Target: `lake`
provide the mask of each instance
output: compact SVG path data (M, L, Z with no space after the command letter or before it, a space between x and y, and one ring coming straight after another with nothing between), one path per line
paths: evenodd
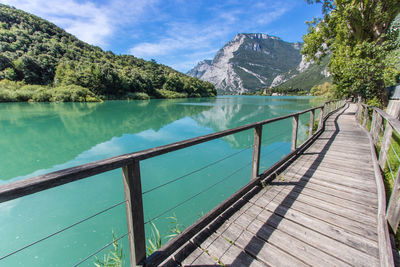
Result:
M101 103L0 103L0 185L94 161L158 146L300 111L321 104L310 97L221 96L214 98L138 101L108 101ZM125 206L117 204L124 200L121 168L109 172L11 201L0 204L0 258L41 238L111 207L116 206L96 216L0 261L0 266L72 266L111 241L114 233L118 238L127 232ZM253 129L240 133L146 160L140 162L146 232L150 239L152 223L159 229L162 237L170 235L177 223L173 223L177 218L179 229L186 227L250 181L253 137ZM290 152L291 118L265 125L263 129L260 170L264 170ZM299 142L304 141L307 136L309 113L299 116ZM127 263L129 247L126 236L121 241ZM80 266L94 266L95 257L91 257ZM101 260L109 248L97 254ZM159 188L168 181L174 181ZM163 237L164 244L169 239Z

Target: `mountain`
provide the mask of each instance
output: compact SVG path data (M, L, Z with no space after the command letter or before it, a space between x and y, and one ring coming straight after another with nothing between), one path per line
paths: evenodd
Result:
M286 73L276 76L272 83L271 87L275 88L275 91L285 91L293 89L297 89L297 91L309 91L315 85L323 84L324 82L331 81L331 75L327 70L327 66L329 59L328 57L324 57L321 61L319 65L311 62L306 62L304 56L303 56L302 60L297 68L293 69Z
M159 64L154 61L146 61L130 55L116 55L109 51L105 52L100 48L86 43L53 24L45 20L33 15L6 5L0 4L0 101L86 101L100 98L107 99L159 97L157 98L215 96L216 90L212 84L191 77L176 71L169 67Z
M321 74L313 78L313 85L326 78L323 73L325 69L326 65L322 64L321 66L306 62L300 53L302 43L292 43L286 42L277 37L259 33L241 33L236 35L234 39L226 44L223 48L219 50L213 60L204 60L200 62L191 70L187 74L205 81L209 81L215 85L218 91L225 93L241 93L258 91L263 88L274 87L285 84L296 77L301 81L305 80L317 73ZM305 84L309 91L312 86L308 88L309 84Z

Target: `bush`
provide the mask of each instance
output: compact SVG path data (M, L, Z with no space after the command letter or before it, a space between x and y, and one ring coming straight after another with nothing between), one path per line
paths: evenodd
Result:
M44 88L40 88L42 89L36 91L35 93L29 101L34 102L49 102L52 96L50 90Z
M141 92L138 92L134 93L129 93L125 95L126 99L131 100L149 100L150 98L150 97L147 93Z
M157 97L164 98L168 98L166 99L173 98L187 98L188 96L188 94L186 93L179 93L177 92L164 89L156 89Z
M80 86L74 85L61 86L55 87L36 85L26 85L20 82L15 82L4 79L0 81L0 102L15 102L19 101L42 102L54 101L59 102L94 102L103 101L88 89Z
M67 85L65 86L61 86L55 87L51 90L52 94L50 101L61 102L86 102L88 98L91 102L97 101L101 101L97 96L88 89L87 88L76 85Z

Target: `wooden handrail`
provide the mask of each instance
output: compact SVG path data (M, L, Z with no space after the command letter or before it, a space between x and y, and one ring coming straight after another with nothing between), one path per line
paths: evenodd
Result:
M209 213L207 219L202 218L186 230L179 238L179 243L185 242L190 233L208 221L216 214L231 203L237 197L244 194L248 188L258 183L261 176L271 172L280 167L283 163L302 149L319 135L323 131L322 127L324 119L331 113L332 101L328 101L323 105L298 112L218 132L185 140L170 144L110 158L89 163L61 170L0 186L0 203L15 199L82 179L122 167L122 169L126 206L127 223L130 249L130 254L131 266L135 266L144 263L146 256L143 210L140 170L140 161L213 140L254 128L253 158L252 165L251 182L225 201L219 205ZM261 148L262 132L263 125L289 118L293 116L293 120L291 153L267 170L261 175L259 173L259 161ZM296 145L297 141L298 121L299 115L307 113L311 111L310 118L310 128L309 138L298 149ZM320 109L319 123L317 132L313 134L314 114L316 109ZM340 106L335 102L333 110ZM159 258L155 254L153 258Z
M394 118L382 110L378 108L359 103L356 118L361 125L361 119L363 120L362 125L363 129L367 134L370 141L373 165L377 187L378 199L378 211L377 213L379 256L381 266L394 266L393 253L389 233L389 226L391 227L394 233L396 233L400 218L399 207L400 209L399 178L399 173L398 171L394 186L391 194L389 203L387 206L385 191L385 187L383 181L382 173L385 168L393 130L398 124ZM387 121L379 155L376 154L376 147L378 143L379 136L383 122L383 118ZM371 125L369 132L366 126L369 119L369 110L373 110L373 113ZM361 118L362 111L364 114L363 118Z
M382 124L384 119L388 123L386 123L381 144L381 146L378 157L378 161L381 171L383 172L385 168L390 147L393 131L396 131L400 135L400 121L379 108L367 105L359 102L359 108L357 112L357 119L361 120L361 114L364 110L363 126L365 127L369 118L368 110L372 108L373 112L370 131L371 137L375 146L377 145ZM386 209L386 219L391 227L393 232L396 233L400 222L400 167L395 178L394 184Z
M126 166L137 160L143 160L185 148L230 135L270 123L306 113L324 107L320 106L295 113L266 120L206 135L189 139L174 143L118 156L81 165L57 171L8 184L0 186L0 203L28 195L65 184L119 168Z

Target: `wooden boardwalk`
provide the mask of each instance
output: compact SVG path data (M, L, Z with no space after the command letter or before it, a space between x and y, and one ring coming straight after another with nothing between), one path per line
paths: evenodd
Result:
M163 266L216 266L220 265L233 266L379 266L379 255L377 221L378 198L369 140L364 131L357 125L354 115L356 106L352 104L349 108L340 110L328 118L324 132L302 155L291 162L289 166L268 185L255 187L164 262Z

